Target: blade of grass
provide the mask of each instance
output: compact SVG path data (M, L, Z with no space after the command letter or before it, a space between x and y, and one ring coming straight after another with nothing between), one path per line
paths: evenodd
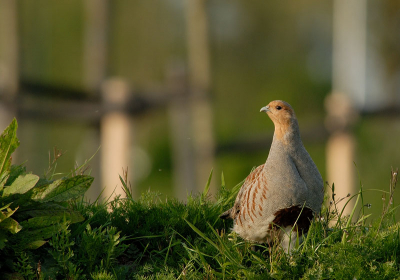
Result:
M242 267L242 265L229 253L229 249L225 246L227 245L225 244L214 230L212 226L208 223L207 223L210 228L211 228L212 232L216 235L219 242L223 247L224 248L224 252L221 252L221 248L196 227L188 221L185 218L186 223L201 237L204 239L213 246L216 250L222 254L224 254L230 261L234 263L238 266Z
M351 222L357 206L360 198L361 196L360 191L357 196L357 198L354 206L352 210L348 220L346 224L346 229L349 228ZM346 236L346 232L344 232L342 238L342 244L345 244L347 239Z
M210 173L210 174L204 189L202 195L201 193L200 201L200 205L203 205L207 197L210 187L213 171L212 169Z
M189 226L200 236L208 242L214 247L218 250L219 250L219 248L216 243L215 243L210 239L202 232L196 227L191 223L188 220L184 219Z
M359 179L360 191L361 201L361 205L364 205L363 192L363 187L359 171L355 162L352 163L355 165L357 172L358 177ZM365 212L364 207L361 207L362 212L362 216L365 216ZM364 221L363 224L364 226Z
M175 232L173 232L173 233L170 240L169 245L167 249L167 251L164 261L164 266L166 266L167 261L169 254L172 242L173 238L174 240Z
M209 227L213 233L216 237L219 243L223 249L223 251L221 251L220 247L217 248L221 254L222 254L225 256L232 262L237 266L241 267L242 265L233 257L229 251L229 249L226 244L209 223L207 223Z
M357 196L358 198L359 193L356 194L350 197L349 198L346 202L341 211L339 215L338 214L338 219L336 223L335 228L337 228L341 225L340 222L343 215L343 213L345 209L349 203L353 198Z

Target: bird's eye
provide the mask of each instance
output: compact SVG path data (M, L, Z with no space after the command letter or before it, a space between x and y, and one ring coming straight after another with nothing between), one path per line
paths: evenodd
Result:
M283 108L280 106L276 106L277 111L278 110L281 110Z

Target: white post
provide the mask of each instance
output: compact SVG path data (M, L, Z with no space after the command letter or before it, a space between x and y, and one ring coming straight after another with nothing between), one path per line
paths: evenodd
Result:
M99 91L103 81L106 77L107 73L107 59L108 43L107 45L109 22L109 0L83 0L84 14L83 63L83 85L89 96L87 97L98 97ZM118 174L122 174L122 166L126 167L125 163L120 163L123 164L119 170L113 170L118 166L114 166L108 162L116 159L110 154L112 151L110 147L113 141L112 137L113 133L112 129L118 129L112 126L113 122L119 125L124 121L113 120L111 115L107 115L101 119L100 138L91 140L93 145L97 145L101 143L102 147L100 151L101 157L101 163L95 167L97 173L101 173L101 182L93 185L86 194L88 198L92 200L96 199L104 187L108 187L102 194L102 199L107 199L111 194L117 184ZM107 104L109 98L107 93L104 93L103 100ZM119 194L120 189L116 189L116 194ZM116 132L117 134L124 132Z
M335 183L335 188L336 200L347 197L348 194L353 195L358 191L355 184L354 179L355 168L354 164L355 152L355 140L351 130L358 117L357 111L352 105L352 103L347 95L338 92L334 92L327 96L325 103L327 114L325 124L329 132L331 133L326 146L326 160L327 180L330 184ZM354 198L348 205L344 212L345 215L350 214L355 202ZM345 199L338 206L342 208L348 199Z
M354 179L355 167L354 165L355 143L354 137L351 131L351 127L356 120L357 110L364 107L366 103L366 79L367 49L367 0L334 0L333 5L333 91L326 99L327 114L327 127L331 134L326 147L326 155L327 179L330 184L334 183L335 187L336 199L345 197L349 194L353 195L358 192ZM347 206L344 212L345 215L349 214L354 206L355 200L353 199ZM346 200L338 207L343 207Z
M128 167L129 163L130 138L130 134L132 127L129 116L124 110L129 98L129 88L126 82L118 78L106 80L102 86L102 95L105 112L101 120L101 186L105 189L102 194L103 199L113 198L117 195L125 196L120 182L119 175L123 175L122 171ZM128 169L133 171L133 168Z
M350 99L358 109L362 108L366 102L366 75L367 53L367 0L334 0L333 5L333 87L334 91L342 92L350 97Z

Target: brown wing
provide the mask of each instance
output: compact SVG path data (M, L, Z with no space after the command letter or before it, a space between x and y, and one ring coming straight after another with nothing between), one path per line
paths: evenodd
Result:
M262 171L264 167L264 164L259 166L255 169L247 176L243 185L242 188L243 189L248 185L252 183L258 177Z
M241 188L238 193L234 206L230 209L221 214L220 217L222 219L227 219L232 218L230 219L235 219L236 215L240 212L240 206L244 192L256 179L260 174L264 168L264 164L259 166L250 173L246 178Z

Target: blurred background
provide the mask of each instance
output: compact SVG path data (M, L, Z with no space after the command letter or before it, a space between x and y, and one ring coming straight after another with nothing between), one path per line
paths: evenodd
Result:
M159 191L164 195L184 199L187 193L202 191L213 168L212 195L220 188L222 171L229 189L244 179L254 167L265 163L272 139L273 125L269 118L258 111L272 100L281 99L289 102L296 111L304 143L326 182L334 183L339 196L357 193L361 181L364 188L389 190L390 168L400 166L400 115L400 2L396 0L375 1L357 0L310 0L277 2L228 0L135 0L129 1L111 0L0 0L0 130L4 129L15 115L19 124L18 136L21 143L13 163L25 163L28 170L40 175L46 173L54 147L65 152L57 164L57 171L66 173L95 155L88 165L95 180L87 195L92 202L104 189L103 198L121 193L119 178L128 167L128 176L136 196L149 189ZM372 205L371 210L380 213L382 206L382 192L370 191L365 193L364 202Z

